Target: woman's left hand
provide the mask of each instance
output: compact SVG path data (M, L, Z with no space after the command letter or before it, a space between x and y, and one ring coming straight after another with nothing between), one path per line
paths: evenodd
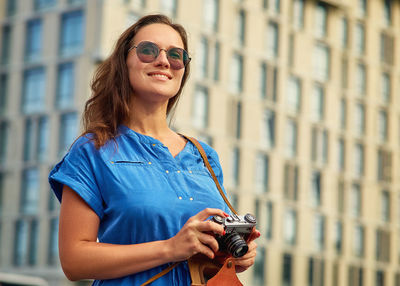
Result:
M236 272L238 273L242 272L246 270L253 265L255 261L257 245L255 241L254 240L260 237L260 232L254 228L252 233L248 236L247 243L249 248L247 253L243 256L239 258L234 259L236 267Z

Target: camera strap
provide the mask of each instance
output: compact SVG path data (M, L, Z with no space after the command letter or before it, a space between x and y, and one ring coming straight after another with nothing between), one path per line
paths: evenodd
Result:
M213 179L215 183L220 194L231 211L236 215L238 214L231 204L230 203L226 196L210 164L205 151L204 149L198 141L197 139L180 134L182 136L193 144L198 150L202 158L205 165ZM155 275L145 282L140 286L144 286L149 284L166 274L178 265L181 262L175 262L169 266L159 273Z

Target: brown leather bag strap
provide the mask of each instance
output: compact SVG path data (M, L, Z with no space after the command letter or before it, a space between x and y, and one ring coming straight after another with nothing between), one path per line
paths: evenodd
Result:
M229 201L226 197L218 180L209 162L206 154L203 148L200 143L196 139L192 137L188 137L184 135L181 136L183 136L192 143L194 144L200 153L205 165L209 171L222 197L227 205L233 213L237 215L238 214Z
M141 286L144 286L149 284L166 274L178 265L181 262L176 262L172 264L159 273L155 275L145 282L146 283L141 284Z

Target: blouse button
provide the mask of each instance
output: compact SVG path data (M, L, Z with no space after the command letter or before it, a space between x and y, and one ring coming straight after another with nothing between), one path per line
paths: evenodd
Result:
M189 173L192 173L191 169L190 171L189 169Z
M177 173L180 173L182 171L178 170Z
M153 163L149 162L147 163L150 165Z
M167 169L166 171L167 175L169 172Z
M190 197L190 201L193 201L193 199L194 198Z
M156 146L157 145L153 143L152 146Z
M182 197L181 196L177 197L180 199L178 200L182 200Z

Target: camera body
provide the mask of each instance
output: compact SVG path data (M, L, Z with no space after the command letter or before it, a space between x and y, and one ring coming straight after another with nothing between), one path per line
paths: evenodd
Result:
M225 230L225 235L216 235L220 250L231 254L234 258L241 257L246 254L248 250L248 246L245 240L249 234L250 234L257 223L255 216L249 213L245 214L247 215L242 216L233 214L226 218L218 216L214 216L211 220L223 226Z

